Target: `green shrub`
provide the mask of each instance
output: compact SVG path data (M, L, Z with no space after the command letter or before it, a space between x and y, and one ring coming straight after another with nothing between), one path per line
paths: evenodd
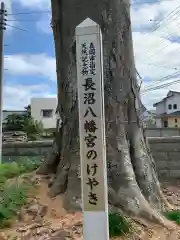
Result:
M28 158L21 158L19 161L11 163L0 164L0 228L9 227L11 224L12 219L16 216L21 207L26 204L28 197L28 193L33 186L33 190L34 188L33 184L32 182L28 182L26 178L24 177L22 182L18 182L18 179L13 180L11 184L11 182L5 182L9 179L12 178L17 177L22 174L30 172L38 168L40 163L40 160L33 159L31 160Z
M29 159L28 157L22 157L24 158L20 158L18 162L17 160L17 164L22 168L24 172L30 172L35 170L40 166L41 160L36 158Z
M131 230L131 226L125 218L118 213L110 213L109 216L109 231L110 237L114 237L123 235L130 232Z
M165 212L164 214L166 218L172 221L174 221L178 224L180 224L180 210L173 210L171 211Z
M21 174L30 172L35 170L39 167L40 163L40 160L36 160L36 159L31 160L28 158L21 158L19 161L11 163L6 163L0 164L0 185L4 183L7 179L15 177L20 175Z
M11 220L15 217L22 206L26 204L28 197L28 191L30 187L30 186L23 184L13 183L15 184L9 185L5 185L3 189L4 190L0 192L0 228L7 227L11 224Z
M29 134L28 136L28 140L31 141L36 141L41 139L41 136L37 134Z

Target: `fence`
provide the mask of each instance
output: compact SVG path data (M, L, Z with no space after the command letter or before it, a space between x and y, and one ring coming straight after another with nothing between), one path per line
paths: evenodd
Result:
M180 135L175 137L154 137L148 138L151 150L155 160L158 174L160 178L167 179L175 179L180 178ZM10 161L14 161L22 157L26 156L30 158L38 157L42 159L47 156L47 155L51 149L52 145L52 140L48 140L44 141L29 142L9 143L3 143L3 161L5 162Z
M176 136L180 136L180 128L146 128L145 131L147 137L167 137Z

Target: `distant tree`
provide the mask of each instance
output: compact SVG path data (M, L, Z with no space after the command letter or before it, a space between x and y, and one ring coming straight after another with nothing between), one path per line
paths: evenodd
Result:
M27 133L27 136L39 136L42 134L43 130L43 125L42 123L35 120L30 116L27 114L10 114L12 115L8 115L5 120L5 126L4 130L7 131L23 131Z
M43 126L42 122L38 122L37 120L34 120L31 116L25 124L23 130L27 133L27 137L28 136L33 140L37 139L37 137L41 135L43 132Z
M31 105L29 105L23 108L26 110L26 114L29 116L31 116Z
M16 114L15 113L8 115L5 119L4 121L5 125L5 130L8 131L23 131L24 126L29 119L29 117L25 114Z

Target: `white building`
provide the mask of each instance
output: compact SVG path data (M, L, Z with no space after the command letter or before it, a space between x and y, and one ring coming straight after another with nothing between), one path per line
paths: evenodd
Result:
M31 101L31 115L35 120L40 121L42 122L44 129L47 129L56 128L56 114L57 102L57 98L32 98Z
M180 127L180 92L171 91L170 90L165 98L164 98L160 101L154 104L153 106L156 107L156 126L160 128L165 127Z

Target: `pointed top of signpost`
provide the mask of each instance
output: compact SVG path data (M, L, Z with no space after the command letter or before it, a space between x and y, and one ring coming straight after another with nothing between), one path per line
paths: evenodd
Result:
M76 35L83 35L98 34L100 32L100 28L98 24L91 19L90 18L86 18L85 20L78 25L76 27Z
M97 26L98 24L91 19L89 18L87 18L77 26L77 28L88 27L93 26Z

